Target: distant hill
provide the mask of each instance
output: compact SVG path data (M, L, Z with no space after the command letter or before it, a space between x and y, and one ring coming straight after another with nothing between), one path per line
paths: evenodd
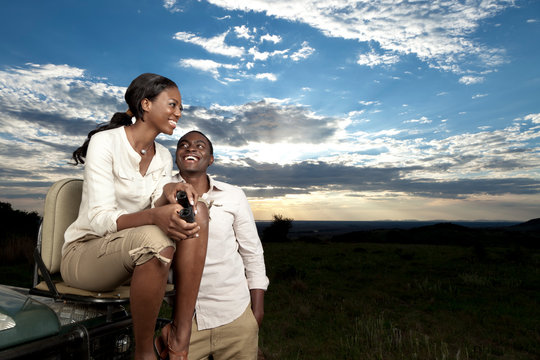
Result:
M382 229L355 231L341 234L336 234L329 239L330 242L364 242L387 243L420 244L448 245L471 246L483 245L500 246L514 246L516 245L535 248L540 247L540 218L528 221L524 223L509 226L493 227L470 227L454 224L450 222L444 222L416 227L407 229Z
M540 230L540 218L535 218L523 223L511 226L508 227L509 230L518 231L528 231L539 232Z

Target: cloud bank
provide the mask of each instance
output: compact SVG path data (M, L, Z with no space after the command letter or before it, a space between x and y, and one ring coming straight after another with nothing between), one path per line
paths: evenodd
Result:
M428 140L407 126L434 126L428 117L422 116L411 120L402 127L378 132L350 132L350 116L321 116L306 106L293 103L288 99L262 99L240 105L201 107L187 104L179 127L173 137L161 136L158 140L173 152L178 138L185 131L195 128L207 134L215 144L217 161L210 170L219 178L244 187L251 197L279 197L333 191L352 196L369 193L390 197L400 195L436 199L463 199L477 196L536 195L540 194L538 142L540 135L540 114L534 113L515 119L511 125L503 129L467 133ZM23 67L9 68L0 71L0 107L4 109L1 115L0 188L3 199L43 198L47 188L53 181L66 176L82 176L81 169L69 164L71 152L82 143L87 133L99 123L107 121L114 112L124 110L123 88L86 74L85 70L65 65L29 64ZM377 104L371 101L363 101L367 105Z
M504 50L475 42L470 35L476 31L480 23L495 16L507 8L514 5L514 0L490 0L478 2L462 2L441 0L423 1L363 0L353 2L342 0L327 2L312 0L291 1L287 0L255 0L247 2L240 0L209 0L208 2L228 10L260 12L272 17L307 24L329 37L348 39L373 45L369 51L359 55L357 64L371 66L395 63L401 56L414 55L434 68L461 74L473 71L477 72L498 66L506 61Z

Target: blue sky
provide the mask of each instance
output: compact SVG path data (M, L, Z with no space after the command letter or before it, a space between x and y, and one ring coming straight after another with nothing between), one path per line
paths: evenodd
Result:
M186 110L173 136L160 136L158 140L173 151L177 139L186 131L199 128L214 141L217 162L209 169L217 178L240 186L246 191L256 218L263 221L278 213L299 220L527 220L540 215L540 2L527 0L443 1L343 1L222 0L36 1L3 2L0 26L3 36L0 47L0 197L17 209L42 211L45 193L52 182L65 177L82 177L82 168L69 165L71 152L82 143L88 131L125 108L123 94L132 79L143 72L156 72L178 82Z

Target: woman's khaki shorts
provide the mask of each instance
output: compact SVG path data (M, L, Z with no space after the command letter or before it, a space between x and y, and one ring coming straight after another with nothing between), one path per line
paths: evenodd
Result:
M166 263L172 261L159 253L167 247L175 247L175 243L170 239L154 224L127 229L101 237L89 235L69 244L63 256L61 264L61 274L64 281L70 286L93 291L109 291L127 282L131 277L135 266L141 265L155 257Z

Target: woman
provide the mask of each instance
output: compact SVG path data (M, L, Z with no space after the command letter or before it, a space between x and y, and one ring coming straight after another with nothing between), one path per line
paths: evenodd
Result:
M182 113L181 95L176 84L167 78L154 74L143 74L132 81L125 94L125 99L129 107L127 113L115 113L110 122L90 132L84 144L73 153L74 164L85 163L82 199L78 219L66 230L61 269L61 273L65 282L75 287L96 291L108 291L130 280L130 301L135 337L135 359L155 359L154 347L157 346L158 355L172 359L187 359L193 313L205 259L208 233L208 209L198 201L198 194L187 184L170 184L172 167L172 156L166 148L154 141L160 133L172 134ZM154 345L153 336L157 318L164 295L169 269L172 265L176 290L172 323L166 327ZM175 192L185 190L192 204L196 204L196 223L187 223L177 215L182 207L175 202ZM132 123L133 115L137 120Z

